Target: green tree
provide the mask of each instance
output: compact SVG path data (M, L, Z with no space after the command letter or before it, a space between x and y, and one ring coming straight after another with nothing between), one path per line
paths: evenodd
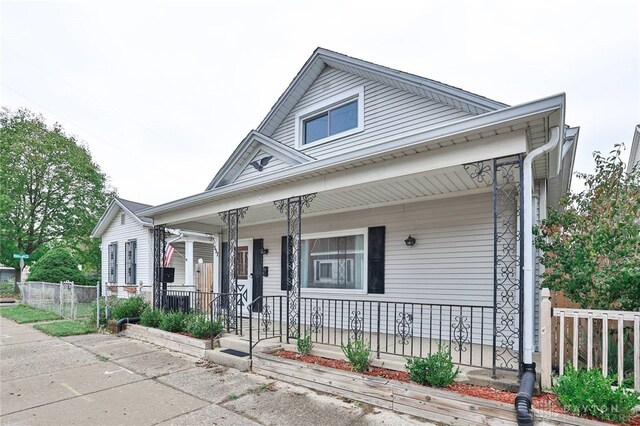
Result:
M577 173L578 178L584 179L585 186L583 191L569 194L561 200L561 210L550 209L548 217L540 226L534 229L536 247L543 251L542 263L546 268L543 285L553 290L562 291L564 295L584 308L636 310L640 307L640 166L628 174L621 159L621 145L616 145L607 158L595 151L595 174Z
M40 281L56 283L63 281L72 281L80 285L85 284L85 276L77 269L78 262L70 253L66 248L58 247L50 250L39 259L32 267L27 281Z
M37 260L49 245L65 245L81 257L87 269L100 269L100 255L95 249L97 241L92 241L89 235L114 192L106 186L106 177L92 158L87 147L77 142L73 136L67 135L59 124L48 127L43 117L24 109L13 111L4 108L0 114L0 263L16 267L16 276L19 277L18 261L12 258L14 253L25 253L33 256L29 261Z

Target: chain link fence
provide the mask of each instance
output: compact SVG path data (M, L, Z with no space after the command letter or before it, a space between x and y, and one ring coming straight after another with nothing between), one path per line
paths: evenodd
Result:
M72 282L51 283L43 282L23 282L19 283L20 295L23 303L27 305L59 314L62 317L70 319L87 318L95 318L96 314L96 304L98 300L98 286L82 286L76 285Z

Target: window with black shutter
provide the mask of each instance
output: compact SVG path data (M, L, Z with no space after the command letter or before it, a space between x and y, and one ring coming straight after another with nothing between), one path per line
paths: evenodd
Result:
M108 247L108 283L117 283L117 243L111 243Z
M126 284L136 284L136 268L137 264L136 259L136 241L134 240L125 243L125 270L126 275L125 280Z
M385 290L385 229L384 225L379 227L372 227L368 228L368 286L367 293L380 294L384 294Z

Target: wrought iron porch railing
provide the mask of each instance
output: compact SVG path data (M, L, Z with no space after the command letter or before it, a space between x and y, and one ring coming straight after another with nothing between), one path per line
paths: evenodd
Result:
M456 364L490 368L495 364L494 329L494 308L490 306L432 304L367 300L350 300L323 298L305 298L300 298L299 315L299 325L300 335L310 335L313 343L340 346L354 339L362 339L367 342L372 353L378 358L383 354L417 357L422 357L435 352L441 347L447 350ZM285 296L267 296L255 299L252 304L262 305L261 309L256 309L249 319L250 356L254 347L262 340L295 336L287 336L289 328Z
M287 296L259 296L249 305L253 312L249 317L249 354L251 359L254 347L261 341L269 339L279 338L282 343L283 331L283 312L286 316ZM254 336L254 325L255 327L255 339Z
M209 307L215 295L213 292L205 292L189 290L162 290L162 307L167 310L172 311L181 311L187 313L193 313L205 315L209 313Z
M209 305L210 319L212 323L215 321L221 321L225 330L228 334L232 329L237 334L243 335L242 324L243 298L241 293L213 293L213 297ZM212 344L215 337L212 329L211 340Z
M422 357L435 352L441 347L451 355L453 361L458 364L482 367L491 367L493 362L493 306L451 305L365 300L348 300L317 298L301 298L300 307L300 325L301 335L311 334L312 341L317 343L340 346L353 339L363 339L367 342L371 351L379 358L381 354Z

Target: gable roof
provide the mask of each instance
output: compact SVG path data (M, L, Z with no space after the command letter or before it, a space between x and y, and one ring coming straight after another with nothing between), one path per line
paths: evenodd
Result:
M313 53L258 127L257 131L270 137L324 69L328 66L375 81L449 105L476 115L508 107L509 105L433 80L379 65L352 57L319 47Z
M250 132L240 144L214 177L205 190L206 191L231 183L239 176L261 147L266 151L291 165L298 165L315 159L314 158L270 138L281 123L327 66L391 86L471 113L476 115L508 107L507 105L446 84L372 63L321 48L317 48L269 112L257 129Z
M291 165L299 165L314 160L314 158L281 143L254 130L252 130L239 145L234 151L206 188L208 190L233 182L247 166L258 152L262 150Z
M115 197L111 202L94 228L91 234L92 239L101 237L116 216L119 208L133 218L138 223L143 226L152 226L153 222L151 218L137 214L137 212L153 207L150 205Z

